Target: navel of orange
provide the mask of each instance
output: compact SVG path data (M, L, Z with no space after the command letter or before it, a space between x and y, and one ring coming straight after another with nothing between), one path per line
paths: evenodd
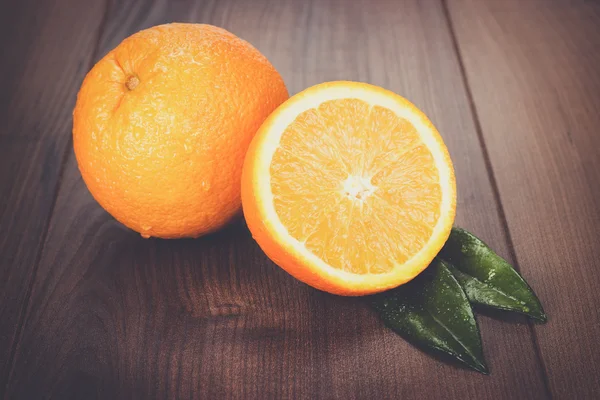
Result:
M251 144L245 160L242 179L242 199L245 217L255 239L268 256L276 263L298 279L321 290L343 295L363 295L382 291L406 283L425 269L442 247L450 232L455 217L456 189L453 167L447 150L438 132L426 116L410 102L396 94L375 86L354 82L331 82L312 87L294 96L284 103L265 121Z

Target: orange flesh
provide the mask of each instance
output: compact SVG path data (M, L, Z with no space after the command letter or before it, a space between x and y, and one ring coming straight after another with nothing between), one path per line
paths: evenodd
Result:
M271 185L277 215L292 237L305 244L307 249L332 267L358 274L376 274L389 272L415 255L427 242L440 215L442 193L439 183L439 174L430 151L422 142L414 126L385 107L373 106L359 99L340 99L324 102L316 109L310 109L300 114L285 130L270 165Z

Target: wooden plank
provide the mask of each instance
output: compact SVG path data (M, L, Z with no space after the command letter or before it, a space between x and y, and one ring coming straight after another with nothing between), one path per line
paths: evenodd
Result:
M528 326L521 320L511 324L483 317L480 321L492 374L491 378L441 363L416 350L383 326L362 299L338 297L319 292L294 280L268 260L252 240L241 219L216 234L196 240L146 240L120 226L97 205L84 187L72 156L68 161L34 287L8 390L8 396L74 398L147 398L152 397L191 398L540 398L545 396L542 373L536 358ZM439 1L356 1L351 8L341 1L239 1L188 4L128 2L111 8L101 51L106 52L125 36L145 26L176 19L219 24L251 42L265 54L281 72L292 93L322 81L340 79L364 80L390 88L408 97L427 112L445 136L456 164L460 194L458 223L477 232L505 256L508 252L444 13Z
M600 394L600 351L597 346L600 333L600 312L596 309L600 303L600 205L600 70L600 3L585 1L502 1L451 0L449 6L472 92L517 257L522 271L538 292L550 317L548 325L536 327L541 352L548 371L552 394L557 398L598 398Z
M79 1L62 1L59 8L56 2L19 1L15 2L3 2L0 8L0 116L0 223L1 231L0 244L0 396L4 389L14 341L23 315L38 257L40 253L57 190L57 186L70 134L71 111L75 101L75 93L90 63L104 12L103 2L86 5Z

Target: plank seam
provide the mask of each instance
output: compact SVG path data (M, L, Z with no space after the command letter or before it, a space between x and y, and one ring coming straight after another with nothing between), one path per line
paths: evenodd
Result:
M35 257L30 281L26 290L25 300L20 309L17 321L17 327L7 361L10 366L6 378L3 398L7 400L9 384L14 370L16 354L21 340L32 292L42 255L44 251L48 234L55 209L66 166L69 156L69 149L72 144L72 135L64 146L57 181L54 186L54 195L51 202L50 208L50 212L45 222L45 229L42 235L41 245ZM106 0L104 12L98 28L97 40L92 51L90 61L87 66L88 71L94 64L100 48L100 42L107 23L111 0Z
M498 214L502 227L510 256L514 264L515 270L520 271L518 260L512 237L502 202L497 182L483 134L481 123L477 111L474 99L470 86L458 40L449 9L448 0L441 0L443 11L453 48L457 58L461 76L466 93L467 99L484 161L493 194L497 207ZM527 320L527 323L531 336L535 354L538 362L542 369L542 378L547 398L552 399L546 364L542 356L538 338L533 323Z

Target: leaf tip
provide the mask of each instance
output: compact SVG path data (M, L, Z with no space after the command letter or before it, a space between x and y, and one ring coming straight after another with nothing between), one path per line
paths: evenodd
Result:
M544 324L548 321L548 317L547 316L544 312L540 312L539 314L531 315L531 318L537 323Z
M471 366L474 370L483 374L484 375L490 375L490 373L489 369L487 365L484 361L477 361L477 363Z

